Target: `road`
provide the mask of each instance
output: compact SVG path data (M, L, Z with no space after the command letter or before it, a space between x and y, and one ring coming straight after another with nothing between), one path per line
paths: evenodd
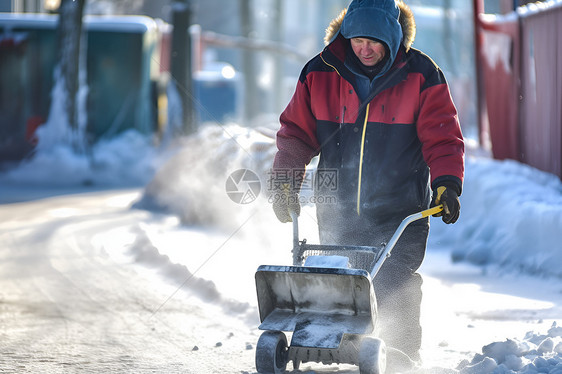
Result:
M21 373L115 372L136 373L254 373L255 344L259 336L255 305L249 305L248 310L228 311L231 305L244 306L246 301L230 304L197 296L197 283L183 287L181 283L159 275L158 269L145 266L128 251L146 222L159 222L163 217L147 211L131 209L132 203L139 198L141 190L114 190L74 193L33 195L21 193L9 203L10 190L2 189L0 215L0 372ZM423 356L427 373L436 371L432 367L455 368L460 360L472 357L484 344L508 338L522 338L525 332L534 329L545 331L561 312L562 288L540 279L506 274L498 275L474 267L450 264L446 249L429 252L422 269L424 280L424 300L422 306L422 324L424 329ZM344 366L301 365L301 373L358 373L357 368ZM248 285L252 283L253 274L244 272L230 279L243 278ZM214 269L208 269L199 275L210 277ZM223 282L217 281L219 292Z
M146 212L129 209L130 204L138 195L138 191L112 191L55 197L0 206L0 372L66 373L70 372L201 373L241 372L239 362L243 356L249 371L253 368L253 351L232 336L252 336L250 329L240 321L230 320L220 310L182 293L176 294L173 299L166 300L176 289L155 277L148 278L138 272L138 266L118 262L95 244L95 234L120 228L125 232L134 224L148 219ZM166 306L155 312L166 301Z

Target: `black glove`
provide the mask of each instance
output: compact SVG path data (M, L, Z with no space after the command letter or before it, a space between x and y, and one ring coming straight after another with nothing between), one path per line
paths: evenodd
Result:
M288 222L292 222L290 214L291 211L296 213L298 217L300 214L300 209L299 196L297 192L291 189L290 184L282 184L280 189L273 192L270 198L274 211L278 219L283 223Z
M446 182L435 186L433 193L433 198L431 206L437 206L442 204L444 209L440 212L433 215L434 217L438 217L442 216L442 220L447 224L455 223L459 217L460 213L460 209L459 192L458 188L455 184Z

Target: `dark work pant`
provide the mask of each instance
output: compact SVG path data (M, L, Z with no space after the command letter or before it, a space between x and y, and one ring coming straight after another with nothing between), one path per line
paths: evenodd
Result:
M378 315L377 328L379 337L389 346L402 351L415 360L419 359L419 350L421 346L422 331L420 324L420 308L422 297L422 277L416 273L424 258L429 230L429 219L425 218L409 224L389 256L383 264L373 281L378 309ZM333 217L324 217L318 215L320 239L322 244L381 246L388 242L398 227L403 217L382 222L377 222L368 218L350 215L343 221L334 222Z

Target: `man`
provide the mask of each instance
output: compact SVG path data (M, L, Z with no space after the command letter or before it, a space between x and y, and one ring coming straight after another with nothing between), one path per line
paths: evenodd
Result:
M323 244L378 246L388 241L404 217L433 205L444 204L444 210L439 214L445 223L454 223L459 216L459 202L464 174L464 144L456 111L443 73L429 57L411 47L415 36L415 24L412 12L401 0L353 0L347 9L331 22L325 38L327 46L303 67L293 98L280 117L281 127L277 134L277 150L271 175L282 188L273 200L274 211L281 222L291 221L289 210L299 213L298 193L302 181L299 170L304 170L314 156L319 155L315 192L318 200L327 202L316 205L320 239ZM423 219L409 225L374 280L381 325L380 335L387 345L401 350L414 360L420 360L421 328L419 322L422 279L416 272L423 260L429 229L429 219ZM336 173L337 185L322 183L322 173Z

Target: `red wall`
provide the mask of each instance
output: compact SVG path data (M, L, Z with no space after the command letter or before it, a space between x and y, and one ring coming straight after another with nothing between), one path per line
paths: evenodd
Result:
M477 62L480 75L479 90L481 97L480 112L484 122L488 123L493 156L498 159L514 159L562 177L562 0L548 5L530 5L506 16L491 17L480 14L476 19L476 31L478 54Z
M520 110L521 128L521 150L520 160L530 165L555 174L562 177L562 5L557 7L552 7L547 11L532 13L521 18L522 24L521 51L522 55L521 74L521 89L522 97Z

